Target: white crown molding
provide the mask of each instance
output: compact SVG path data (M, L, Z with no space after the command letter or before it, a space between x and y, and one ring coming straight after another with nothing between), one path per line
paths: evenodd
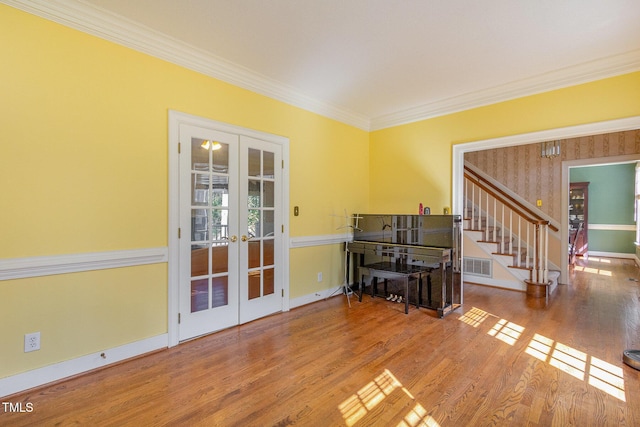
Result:
M32 277L37 277L80 272L160 263L168 262L168 249L164 247L154 248L90 253L7 259L0 259L0 281Z
M127 47L271 98L367 131L372 131L397 126L548 91L632 72L640 70L640 50L612 56L475 92L464 94L390 114L372 118L347 109L314 99L281 82L266 77L244 67L221 58L115 14L79 0L0 0L0 2L35 15Z
M35 15L124 46L251 91L367 131L369 130L369 119L365 116L349 110L314 99L281 82L271 79L239 65L216 56L135 22L90 4L75 0L0 0L5 4Z
M640 70L640 49L634 51L608 57L524 79L487 89L465 94L398 112L378 117L372 119L370 129L373 131L432 118L466 110L550 91L629 73Z

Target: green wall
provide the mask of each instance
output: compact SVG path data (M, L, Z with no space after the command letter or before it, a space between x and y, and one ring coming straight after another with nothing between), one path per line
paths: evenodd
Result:
M570 168L570 182L589 182L588 205L588 238L590 251L635 254L635 232L631 230L611 230L597 229L603 226L618 226L622 225L635 226L634 215L634 201L635 163Z

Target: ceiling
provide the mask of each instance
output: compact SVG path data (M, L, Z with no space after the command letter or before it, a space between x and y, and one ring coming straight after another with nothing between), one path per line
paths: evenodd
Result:
M232 83L368 130L373 130L592 80L640 70L640 1L633 0L223 0L0 0L6 3L194 69Z

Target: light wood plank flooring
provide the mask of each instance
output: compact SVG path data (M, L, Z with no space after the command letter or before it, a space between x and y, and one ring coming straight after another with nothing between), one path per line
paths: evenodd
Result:
M590 258L589 263L579 260L569 285L561 285L547 304L526 299L526 294L466 284L464 306L442 320L429 310L412 308L406 316L403 305L365 296L361 304L354 298L350 309L342 295L189 342L154 354L9 398L11 402L31 403L32 413L11 414L0 412L0 425L23 426L78 425L281 426L294 424L304 426L469 426L503 425L516 426L640 426L640 372L622 364L622 350L640 347L640 283L640 273L632 261Z

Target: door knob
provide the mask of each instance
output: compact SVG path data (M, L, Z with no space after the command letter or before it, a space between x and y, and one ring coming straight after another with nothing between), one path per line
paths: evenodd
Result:
M236 242L237 240L237 236L233 235L232 235L229 240L232 242Z
M252 239L252 237L249 237L245 235L242 235L241 240L244 242L248 241Z

